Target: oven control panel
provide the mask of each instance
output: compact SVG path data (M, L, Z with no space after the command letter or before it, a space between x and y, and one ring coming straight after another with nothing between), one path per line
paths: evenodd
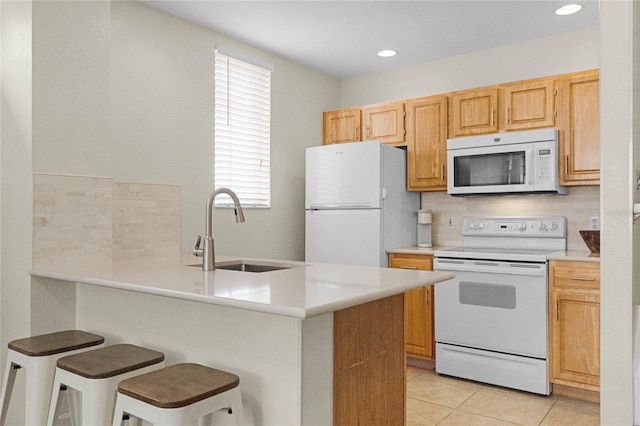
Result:
M463 221L463 228L462 232L463 236L485 236L496 237L501 236L526 237L539 237L562 238L566 237L566 217L526 217L522 216L514 217L480 217L465 217Z

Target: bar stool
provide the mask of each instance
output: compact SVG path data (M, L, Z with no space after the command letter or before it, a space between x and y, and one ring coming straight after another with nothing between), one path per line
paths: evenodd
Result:
M236 425L244 425L244 415L239 383L239 377L233 374L198 364L185 363L171 366L125 380L119 383L113 422L113 426L121 426L123 416L128 415L159 425L196 425L199 418L222 409L231 409Z
M15 380L18 370L24 368L26 373L25 425L40 425L45 424L47 416L57 360L64 356L81 352L101 346L104 342L104 337L79 330L63 331L14 340L8 343L7 359L2 386L0 420L0 426L5 424L7 414Z
M68 387L77 390L81 395L81 407L71 407L72 420L74 424L92 425L104 425L111 424L118 383L123 380L136 375L146 373L164 367L164 353L129 344L117 344L61 358L57 362L47 425L52 426L54 422L61 389Z

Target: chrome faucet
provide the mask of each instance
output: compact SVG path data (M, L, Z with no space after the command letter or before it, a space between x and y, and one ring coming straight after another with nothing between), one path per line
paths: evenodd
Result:
M214 243L212 235L213 223L213 203L217 195L224 193L230 196L234 203L234 211L237 223L241 223L245 221L244 214L237 195L230 189L222 187L215 190L210 194L206 202L206 215L205 234L203 247L200 249L201 236L197 237L195 247L192 252L194 256L203 257L203 271L211 271L215 270L215 262Z

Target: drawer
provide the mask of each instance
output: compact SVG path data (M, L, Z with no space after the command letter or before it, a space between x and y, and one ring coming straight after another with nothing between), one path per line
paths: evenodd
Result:
M556 289L570 289L572 288L579 289L600 290L600 262L562 261L552 261L550 264L550 282L551 290Z
M414 269L432 271L433 269L433 255L420 255L397 253L393 253L389 255L389 267L393 268L410 269Z

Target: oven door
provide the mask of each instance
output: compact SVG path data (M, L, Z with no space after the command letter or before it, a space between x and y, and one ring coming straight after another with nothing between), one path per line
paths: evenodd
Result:
M534 178L533 143L524 143L484 147L468 148L451 150L447 150L448 176L448 193L454 195L489 193L530 192L535 190Z
M434 262L434 270L455 272L455 278L435 285L435 337L437 342L535 358L547 359L547 314L548 308L547 263L536 263L437 258Z

